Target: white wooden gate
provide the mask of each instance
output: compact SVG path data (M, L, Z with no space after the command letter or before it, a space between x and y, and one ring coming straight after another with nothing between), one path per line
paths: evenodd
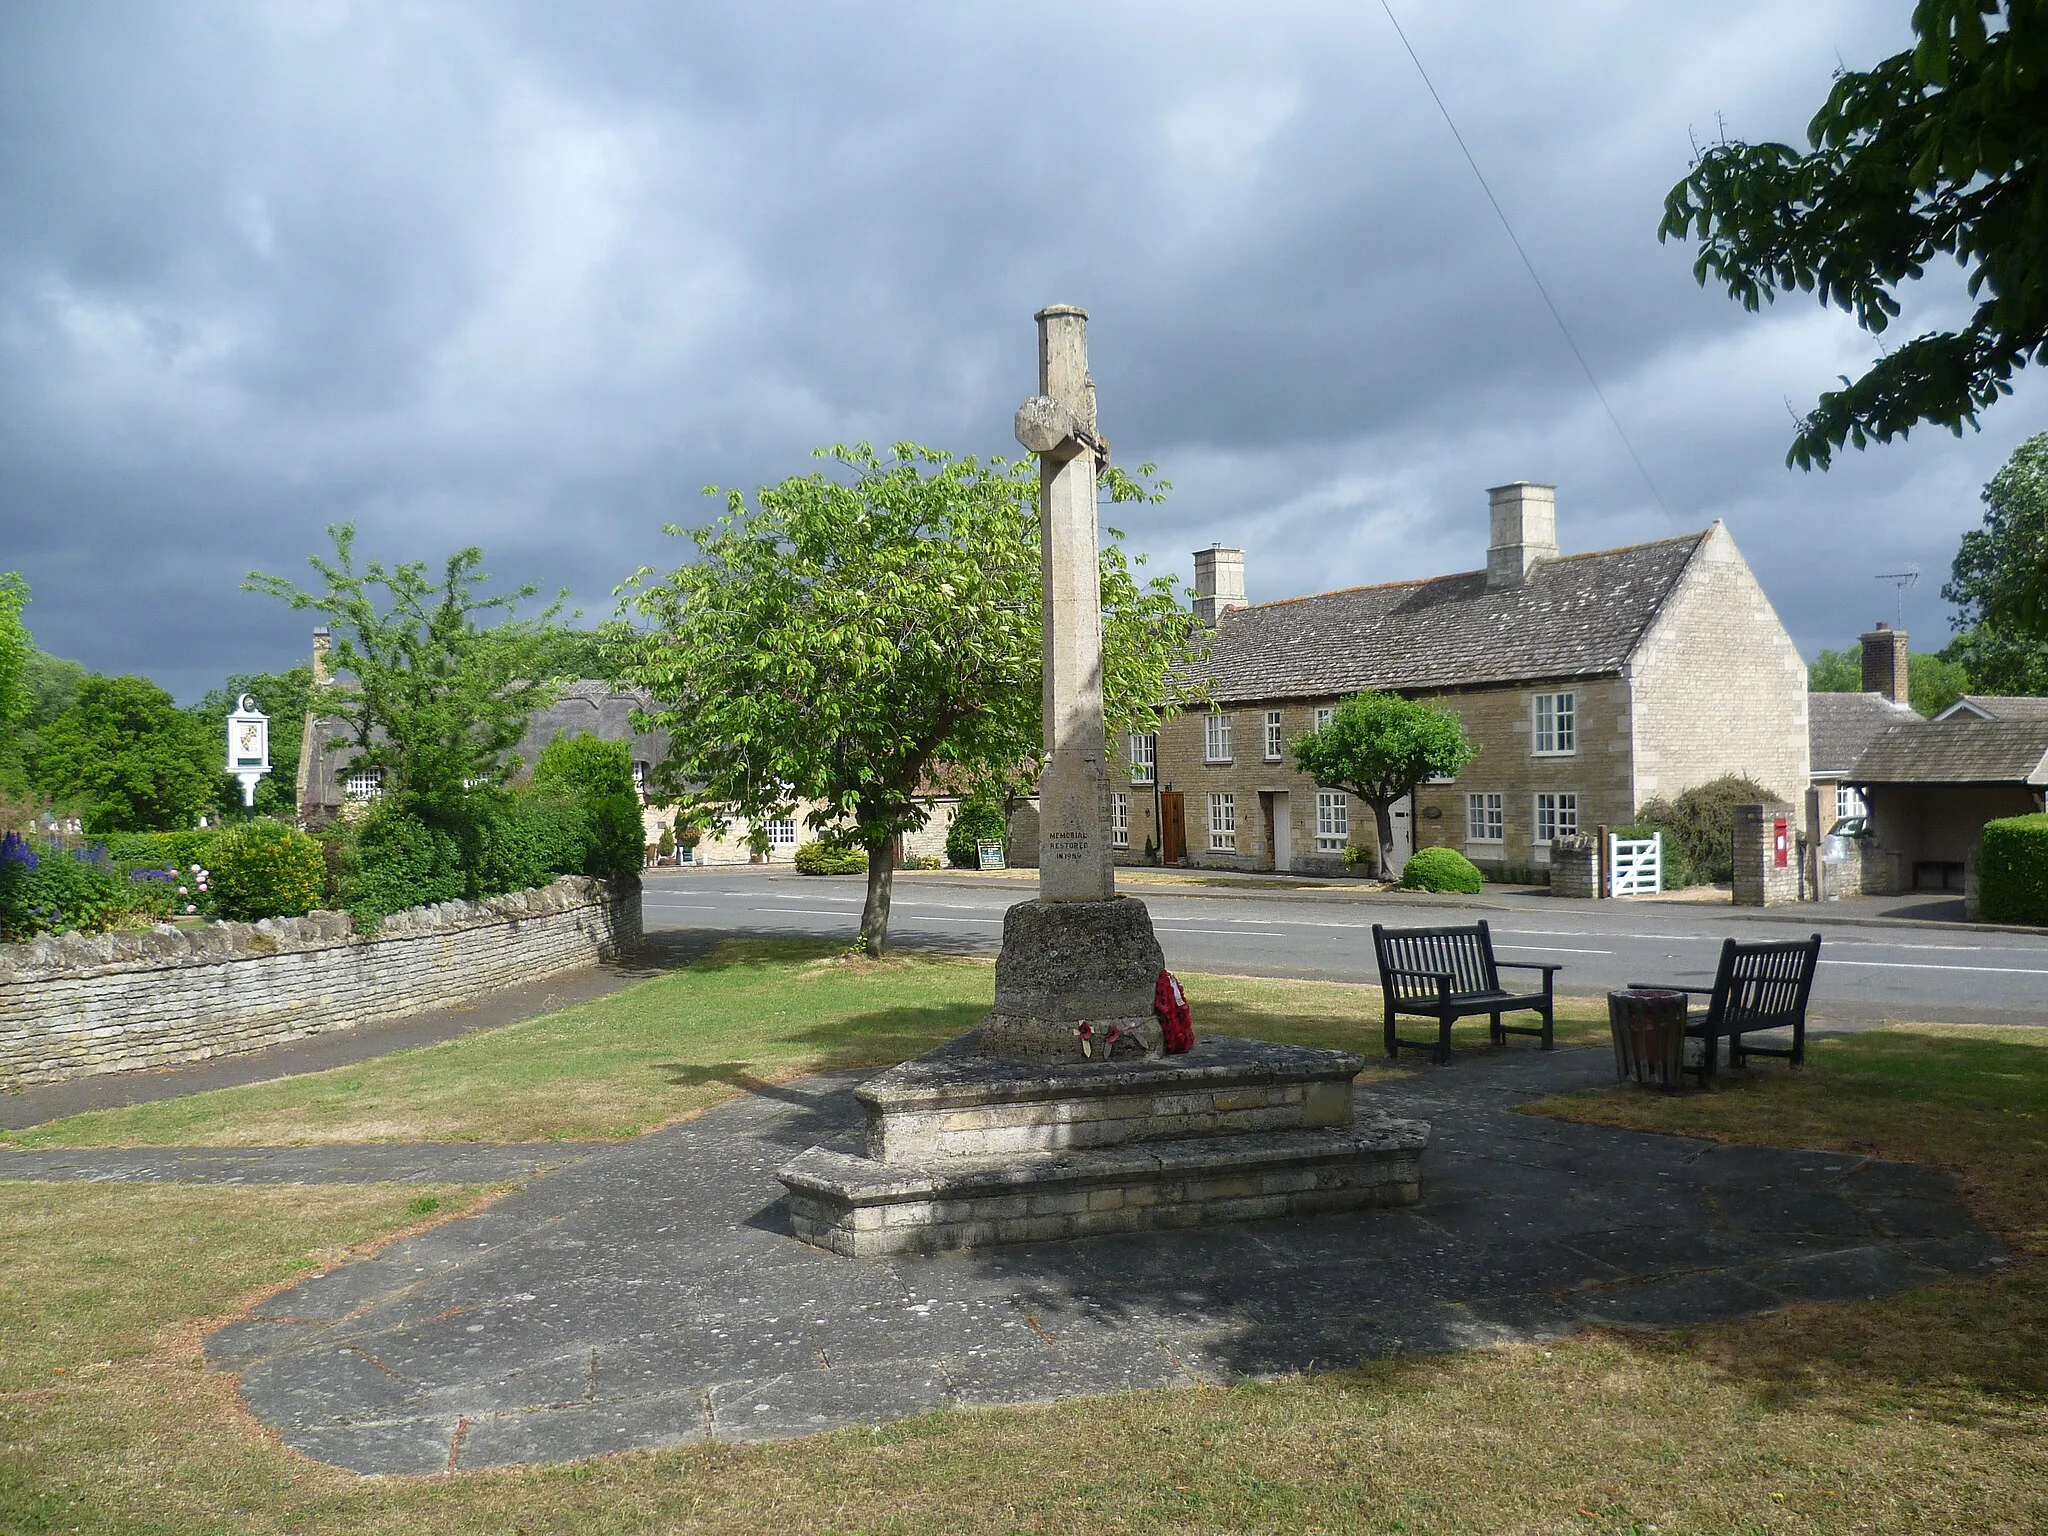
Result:
M1657 895L1661 890L1661 832L1647 839L1625 839L1609 834L1608 865L1610 872L1610 896Z

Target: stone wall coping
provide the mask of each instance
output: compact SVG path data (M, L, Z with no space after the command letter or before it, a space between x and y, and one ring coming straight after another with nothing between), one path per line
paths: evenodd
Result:
M357 935L347 913L319 909L301 918L267 918L254 923L215 922L193 930L160 923L148 931L44 936L23 943L0 944L0 985L215 965L291 953L426 938L602 905L616 893L605 881L583 876L562 876L546 886L475 900L456 900L388 914L375 935Z
M1241 1174L1294 1165L1321 1165L1374 1155L1419 1158L1429 1139L1429 1122L1375 1114L1349 1127L1228 1135L1167 1142L1147 1142L978 1161L959 1159L919 1166L886 1165L855 1154L814 1146L778 1170L777 1178L789 1189L853 1207L896 1204L911 1199L948 1199L1217 1173Z
M857 1101L877 1112L906 1108L939 1109L1047 1099L1152 1094L1184 1087L1244 1086L1354 1079L1367 1063L1356 1053L1227 1037L1201 1039L1192 1053L1153 1060L1074 1061L1050 1069L1042 1062L995 1059L973 1053L973 1035L876 1075L854 1091Z

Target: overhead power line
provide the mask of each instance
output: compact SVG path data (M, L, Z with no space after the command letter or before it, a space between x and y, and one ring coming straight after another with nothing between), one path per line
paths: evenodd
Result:
M1379 2L1451 132L1567 344L1656 503L1668 520L1677 523L1648 469L1607 398L1587 360L1497 197L1493 192L1463 136L1387 0Z

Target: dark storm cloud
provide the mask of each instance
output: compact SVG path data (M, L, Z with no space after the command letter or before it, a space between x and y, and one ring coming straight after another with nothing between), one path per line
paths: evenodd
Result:
M1185 574L1189 549L1216 540L1244 544L1256 598L1471 566L1483 558L1485 487L1517 476L1557 482L1563 543L1578 549L1728 521L1802 645L1839 644L1890 606L1872 574L1916 563L1929 573L1906 615L1924 633L1946 619L1934 592L1981 483L2041 416L2033 384L1962 443L1937 432L1811 477L1781 467L1795 409L1873 350L1842 318L1796 302L1758 319L1692 284L1688 252L1653 239L1663 192L1686 166L1689 132L1798 137L1838 60L1867 63L1904 41L1905 5L1396 7L1664 497L1660 511L1583 378L1385 17L1376 7L601 7L276 5L12 7L0 23L0 565L29 575L40 641L103 669L148 671L189 698L231 669L284 665L303 650L302 620L237 590L244 569L296 570L327 522L352 517L375 552L432 557L477 541L501 577L569 585L592 613L633 566L679 557L658 525L702 518L704 483L752 485L807 469L810 446L851 437L1007 453L1010 411L1032 382L1032 309L1053 300L1089 305L1105 421L1125 462L1153 459L1177 486L1164 508L1118 510L1134 541Z

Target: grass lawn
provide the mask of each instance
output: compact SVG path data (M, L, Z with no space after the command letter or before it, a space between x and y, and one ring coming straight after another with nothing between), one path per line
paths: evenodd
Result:
M0 1186L0 1531L167 1532L883 1532L1136 1531L2037 1532L2048 1527L2048 1053L2048 1031L1893 1030L1817 1045L1803 1074L1760 1065L1741 1086L1687 1098L1608 1090L1545 1102L1541 1112L1703 1134L1912 1156L1961 1169L1972 1196L2021 1257L1991 1281L1952 1281L1879 1303L1791 1307L1761 1318L1678 1333L1611 1332L1235 1389L1136 1393L1032 1409L946 1413L784 1445L639 1454L562 1467L424 1479L357 1479L288 1453L239 1410L231 1378L201 1367L203 1328L303 1271L417 1222L417 1199L459 1210L471 1191L381 1187ZM726 959L770 990L812 998L871 988L861 1007L888 1021L893 981L912 1016L943 1007L934 966L897 962L817 984L805 959L756 951ZM1291 1020L1302 1038L1352 1025L1340 1002L1356 990L1218 981L1196 1004L1212 1030ZM711 1059L796 1062L735 1035Z
M732 942L688 968L558 1013L337 1069L127 1108L81 1114L0 1136L0 1147L187 1145L249 1146L380 1140L504 1142L627 1138L766 1084L822 1070L887 1065L917 1055L974 1027L993 994L989 963L900 956L877 966L811 942ZM1378 1061L1378 987L1206 976L1187 978L1198 1031L1359 1049ZM1596 1003L1561 1007L1567 1037L1590 1026ZM1460 1025L1460 1044L1483 1042L1485 1022Z

